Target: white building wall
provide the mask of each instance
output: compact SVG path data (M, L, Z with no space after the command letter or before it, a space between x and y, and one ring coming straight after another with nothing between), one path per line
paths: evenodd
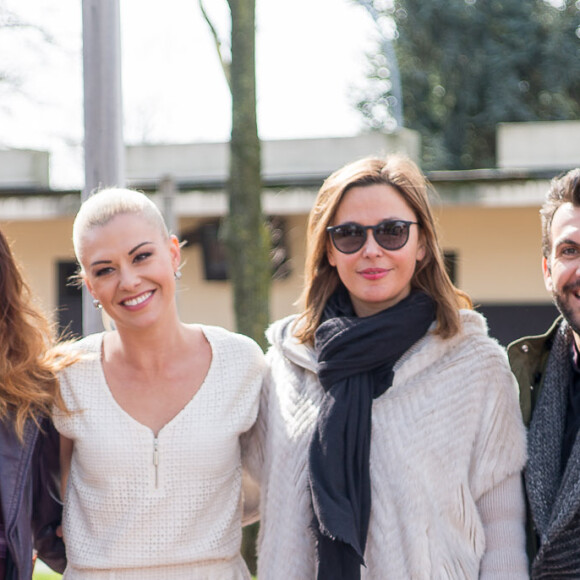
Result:
M533 169L564 170L580 166L580 121L551 121L547 122L504 123L497 125L497 167L507 169Z

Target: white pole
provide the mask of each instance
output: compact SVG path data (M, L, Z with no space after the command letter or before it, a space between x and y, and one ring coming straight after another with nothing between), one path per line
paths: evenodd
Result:
M160 190L162 198L162 211L169 233L179 237L179 230L178 219L175 206L177 197L177 187L174 179L170 175L166 175L161 179L160 186ZM180 285L177 284L176 304L179 310L179 293Z
M122 108L121 59L120 9L119 0L82 0L83 30L84 125L85 129L84 148L85 170L85 186L82 193L82 200L86 199L96 188L112 186L123 186L125 181L124 146L122 128L123 113ZM100 331L103 327L100 312L94 308L90 294L83 289L83 334Z
M168 229L170 234L179 235L178 226L178 221L176 213L175 204L177 196L177 189L175 181L171 175L165 175L160 182L160 191L162 195L162 212Z

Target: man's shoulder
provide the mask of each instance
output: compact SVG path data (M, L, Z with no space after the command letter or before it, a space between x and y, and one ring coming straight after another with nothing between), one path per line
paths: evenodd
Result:
M525 336L515 340L508 345L507 350L511 361L512 357L517 357L520 352L529 360L533 360L539 356L545 351L549 351L551 347L553 340L562 320L562 316L558 316L547 331L538 335Z
M542 388L547 361L552 347L553 341L562 321L562 317L558 317L546 332L539 335L523 337L511 343L508 347L508 356L512 372L515 376L518 383L520 403L522 415L525 424L529 425L538 395Z

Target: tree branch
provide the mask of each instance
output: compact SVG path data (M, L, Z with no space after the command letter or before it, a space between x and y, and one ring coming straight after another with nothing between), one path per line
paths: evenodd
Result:
M5 8L0 8L0 29L25 30L32 30L39 34L45 42L51 44L55 43L54 37L44 29L41 26L24 21L15 13Z
M204 5L203 0L198 0L199 6L204 19L208 25L213 38L220 63L227 83L231 92L231 59L229 59L224 55L223 46L219 36L219 34L206 11Z

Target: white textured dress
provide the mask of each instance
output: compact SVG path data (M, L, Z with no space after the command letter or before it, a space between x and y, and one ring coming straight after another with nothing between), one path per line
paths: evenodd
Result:
M201 326L212 350L212 361L204 382L190 402L155 436L152 430L134 419L117 404L106 382L101 361L103 333L89 336L76 344L87 355L60 375L62 395L71 414L55 413L55 424L60 433L75 442L66 493L63 526L69 563L64 579L245 580L251 577L240 555L241 531L242 475L240 436L252 426L256 418L264 364L261 349L250 339L216 327Z

